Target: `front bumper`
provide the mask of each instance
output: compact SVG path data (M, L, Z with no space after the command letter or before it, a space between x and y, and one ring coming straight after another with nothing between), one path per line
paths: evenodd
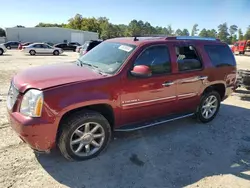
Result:
M10 124L13 129L25 143L26 143L33 149L37 151L44 152L49 152L55 145L56 139L56 135L57 131L56 130L56 126L47 122L47 121L40 118L32 118L24 116L18 112L10 112L9 110L9 116L8 116Z

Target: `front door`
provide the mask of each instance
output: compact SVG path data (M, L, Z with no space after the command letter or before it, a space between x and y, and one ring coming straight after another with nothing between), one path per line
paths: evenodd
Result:
M177 60L176 58L177 66L177 72L176 77L177 81L177 90L178 108L178 112L192 112L196 110L196 108L200 101L200 92L203 86L204 82L206 82L208 74L203 71L203 66L197 50L193 44L184 43L180 43L180 45L176 46L176 54Z
M137 58L133 64L132 68L137 65L145 65L149 66L152 72L152 76L145 78L134 77L130 73L126 78L122 79L122 88L121 101L122 115L121 119L123 124L127 124L144 121L171 114L175 111L176 103L176 86L174 78L176 78L172 74L172 66L170 58L168 46L166 45L155 45L145 48L144 50Z

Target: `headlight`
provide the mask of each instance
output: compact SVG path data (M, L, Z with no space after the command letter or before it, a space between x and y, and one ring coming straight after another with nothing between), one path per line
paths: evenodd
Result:
M33 89L31 89L27 91L24 96L21 105L20 112L24 115L32 117L40 117L42 112L43 102L43 92L39 90Z

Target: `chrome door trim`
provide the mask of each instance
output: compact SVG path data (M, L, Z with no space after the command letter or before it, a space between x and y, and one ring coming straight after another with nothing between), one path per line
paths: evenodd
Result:
M171 97L167 97L155 99L144 101L137 102L126 104L121 105L124 107L125 106L130 106L135 105L148 103L158 101L169 99L173 99L177 97L175 96L169 96Z

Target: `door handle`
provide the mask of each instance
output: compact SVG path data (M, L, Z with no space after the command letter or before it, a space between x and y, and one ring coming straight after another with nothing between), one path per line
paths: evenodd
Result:
M200 80L204 80L208 78L208 76L199 76L198 79Z
M173 82L166 82L161 85L165 87L166 87L170 86L174 84Z

